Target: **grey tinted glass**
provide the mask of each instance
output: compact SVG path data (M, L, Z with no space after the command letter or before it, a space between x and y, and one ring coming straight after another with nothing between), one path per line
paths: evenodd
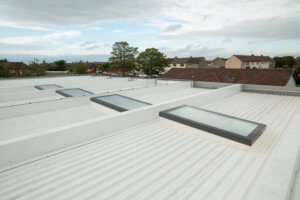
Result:
M248 145L252 145L256 139L260 136L265 129L266 125L259 123L238 118L231 116L218 113L190 106L185 105L162 111L159 114L160 116L189 126L209 132L213 134L233 140Z
M56 92L64 96L71 97L82 96L94 94L90 92L79 88L73 88L75 89L71 89L59 90Z
M191 107L182 107L175 110L170 111L169 113L175 115L191 120L205 124L214 127L245 136L248 136L257 126L256 124L241 120L240 120L222 115L203 110L196 109Z
M151 104L144 102L130 98L125 96L117 95L108 95L106 96L95 97L91 98L91 100L97 103L107 106L111 108L119 111L123 111L135 109L140 108Z
M49 84L45 85L38 85L34 87L38 89L40 90L55 89L61 88L61 87L55 84Z

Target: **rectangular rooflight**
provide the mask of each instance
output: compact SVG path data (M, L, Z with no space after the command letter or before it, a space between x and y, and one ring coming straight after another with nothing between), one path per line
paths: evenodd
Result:
M255 122L242 119L210 111L190 106L185 105L166 110L159 113L160 116L174 121L182 123L186 125L212 133L217 135L223 137L248 145L252 145L265 129L266 125Z
M57 93L63 96L67 97L71 97L84 96L93 94L94 93L78 88L71 88L73 89L68 89L56 90L56 94Z
M36 89L41 90L55 89L62 88L61 86L54 84L47 84L45 85L40 85L34 86Z
M90 100L96 103L106 106L110 108L121 112L139 108L146 106L151 105L151 104L141 101L124 96L116 94L111 94L113 95L100 96L96 97L92 97Z

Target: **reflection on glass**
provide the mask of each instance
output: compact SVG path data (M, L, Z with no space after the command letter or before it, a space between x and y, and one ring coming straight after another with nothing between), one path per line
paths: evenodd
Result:
M78 88L73 88L75 89L71 89L57 90L56 92L62 95L68 97L72 97L81 96L90 95L94 93Z
M54 84L48 84L44 85L38 85L34 87L40 90L56 89L61 88L61 86Z
M123 111L135 109L140 108L151 104L144 102L127 97L114 94L116 95L111 95L96 97L91 98L91 100L97 103L107 106L111 108L119 111Z

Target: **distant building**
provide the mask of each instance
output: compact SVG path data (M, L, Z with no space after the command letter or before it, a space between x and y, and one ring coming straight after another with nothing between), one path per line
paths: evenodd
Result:
M296 64L300 64L300 57L297 57L295 58Z
M207 68L189 69L185 69L173 68L161 77L165 78L176 79L181 79L198 81L215 82L230 83L251 84L260 85L283 86L294 87L300 82L296 70L271 69L219 69Z
M234 55L229 58L226 62L225 64L225 68L242 69L249 68L266 69L270 69L275 67L275 61L272 59L270 57L261 55L262 56L256 56L252 54L253 55L247 56L249 55Z
M209 62L207 62L208 66L208 67L213 68L225 68L225 63L227 59L218 57L213 60Z
M203 57L196 57L180 58L174 57L176 58L169 58L169 67L166 68L166 71L168 71L173 68L196 68L207 67L206 59Z
M3 62L3 65L7 66L9 69L9 74L15 76L22 76L27 74L30 73L31 69L30 70L29 66L22 62Z

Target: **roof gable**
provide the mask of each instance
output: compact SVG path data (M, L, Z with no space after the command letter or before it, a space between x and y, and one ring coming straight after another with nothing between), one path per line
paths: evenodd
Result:
M269 56L258 56L250 55L252 56L244 55L233 55L243 62L273 62L273 58L272 60Z

